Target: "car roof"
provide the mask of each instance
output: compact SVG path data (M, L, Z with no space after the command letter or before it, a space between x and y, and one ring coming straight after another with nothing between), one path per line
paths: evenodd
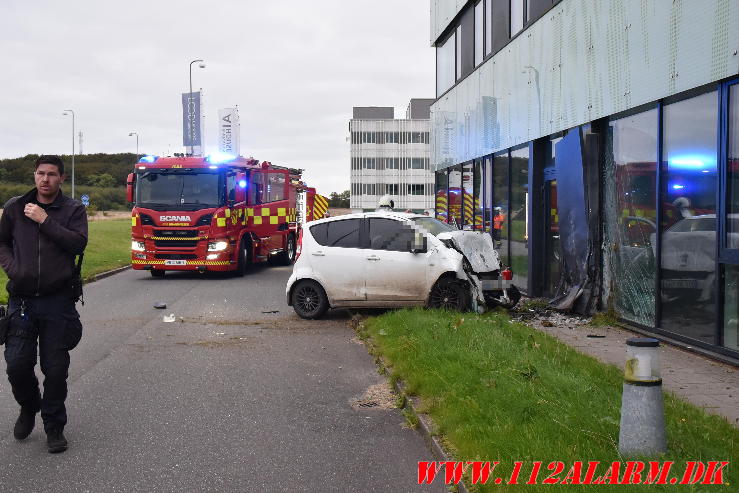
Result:
M390 211L376 211L374 212L369 212L355 213L319 219L314 221L311 221L306 224L311 226L328 222L340 220L355 219L359 219L367 217L372 218L372 217L389 218L401 220L408 220L418 218L432 218L434 217L419 214Z

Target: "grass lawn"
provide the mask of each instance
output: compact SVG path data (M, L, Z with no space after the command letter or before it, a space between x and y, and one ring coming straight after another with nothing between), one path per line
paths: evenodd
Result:
M508 314L493 312L482 315L416 309L390 312L366 321L359 333L369 339L375 351L391 369L391 377L405 380L408 392L421 398L421 411L431 415L441 437L458 460L501 461L492 476L509 478L514 461L524 461L519 483L527 483L533 461L543 461L539 483L552 472L545 468L552 461L562 461L569 466L557 477L562 481L574 461L601 461L605 463L628 460L618 455L618 442L623 374L619 369L579 353L549 336L524 325L510 322ZM712 487L725 492L739 485L739 431L722 418L712 416L666 392L665 407L669 451L664 457L649 459L677 461L670 476L682 477L686 461L731 461L724 475L724 482L731 484L730 488ZM707 487L641 485L626 487L628 491L675 489L682 491L704 491ZM550 491L549 486L514 486L496 485L491 482L479 491L533 490ZM563 491L583 491L594 487L568 485ZM607 466L600 466L597 476L605 474ZM435 481L444 482L443 470Z
M98 273L129 264L130 260L130 253L131 223L130 219L118 219L114 220L94 221L89 222L88 244L85 253L83 264L83 277L88 277ZM5 286L7 279L4 271L0 270L0 303L7 303L7 293Z

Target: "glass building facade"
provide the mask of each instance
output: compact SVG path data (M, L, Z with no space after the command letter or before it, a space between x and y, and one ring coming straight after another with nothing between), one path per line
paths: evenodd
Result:
M739 4L728 2L656 2L646 12L640 0L613 0L607 9L573 0L483 0L457 3L457 11L432 1L431 41L437 52L437 99L431 110L431 163L436 175L437 218L491 234L504 264L513 268L514 284L529 295L547 297L554 306L584 313L612 309L622 320L650 331L733 356L739 356L739 78L739 58L733 55L739 40ZM676 8L682 16L670 26ZM623 26L648 26L637 32ZM448 42L455 44L449 60Z

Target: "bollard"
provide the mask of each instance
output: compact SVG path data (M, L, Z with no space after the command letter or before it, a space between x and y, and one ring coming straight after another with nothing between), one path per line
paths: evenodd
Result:
M619 437L619 451L622 455L631 456L653 455L665 453L667 449L666 440L661 376L658 351L659 340L651 338L629 338L627 342Z

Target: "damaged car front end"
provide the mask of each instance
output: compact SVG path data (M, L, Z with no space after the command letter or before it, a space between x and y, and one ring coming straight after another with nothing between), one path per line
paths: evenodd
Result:
M510 309L517 304L521 296L519 291L512 283L512 272L509 268L501 269L498 253L495 249L490 235L468 231L456 231L441 234L437 237L446 247L459 253L462 257L461 265L456 272L458 279L468 282L471 292L471 307L473 311L483 312L484 307L491 308L498 306Z
M478 232L457 230L451 227L441 229L438 224L446 225L430 218L412 218L413 222L425 234L434 236L440 243L438 254L443 257L449 269L453 269L456 280L464 285L468 290L470 308L474 311L481 312L488 308L500 306L510 309L517 304L521 296L520 292L512 283L512 270L501 267L499 255L495 248L490 235ZM432 288L428 304L434 307L434 288Z

